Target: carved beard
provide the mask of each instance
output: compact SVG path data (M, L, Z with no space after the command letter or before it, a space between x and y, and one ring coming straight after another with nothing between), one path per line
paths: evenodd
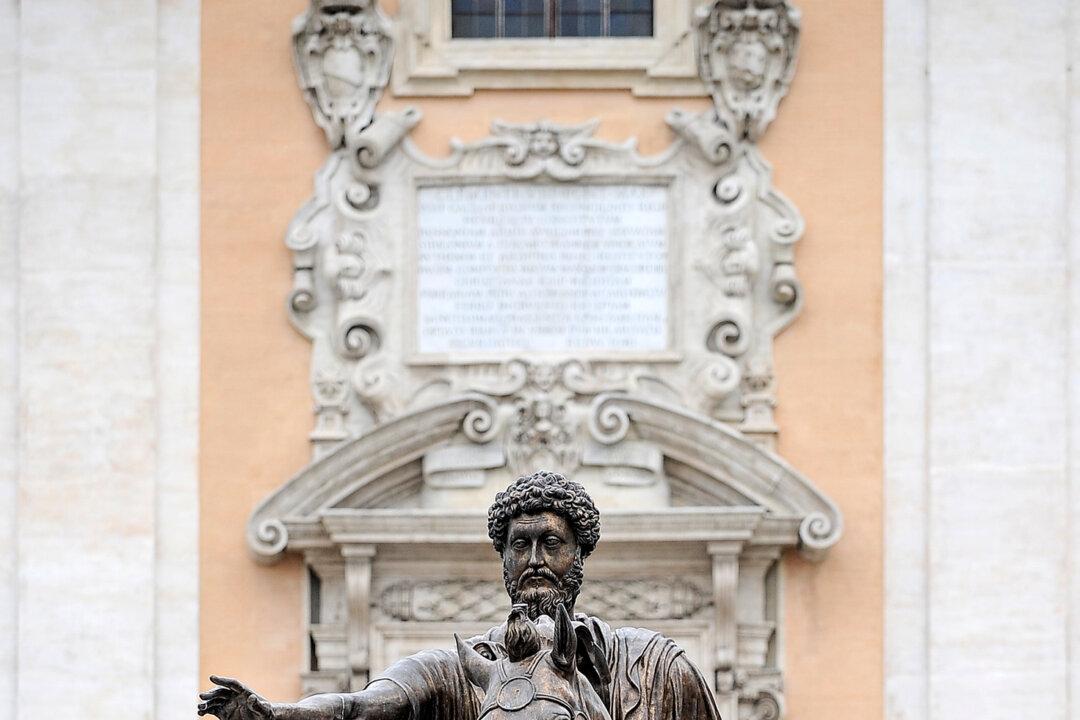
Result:
M571 614L582 583L584 562L579 553L564 577L558 578L548 569L545 576L554 582L554 587L527 587L519 590L517 581L511 580L505 567L503 571L504 584L512 602L526 605L528 618L535 621L543 614L555 619L558 605L563 604ZM526 579L530 576L526 574Z

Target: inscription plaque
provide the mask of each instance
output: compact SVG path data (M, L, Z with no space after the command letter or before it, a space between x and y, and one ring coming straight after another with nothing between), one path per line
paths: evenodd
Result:
M418 191L418 348L421 354L454 352L575 351L648 352L668 349L668 293L667 188L650 185L503 184L422 187Z

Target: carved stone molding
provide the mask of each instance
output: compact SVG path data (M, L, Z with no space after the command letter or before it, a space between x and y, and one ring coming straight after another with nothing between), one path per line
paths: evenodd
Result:
M596 428L589 431L607 446L628 442L631 435L659 448L662 456L700 473L701 481L721 486L716 497L738 497L742 515L726 509L711 520L689 508L647 512L632 520L626 515L625 538L606 521L605 538L612 543L650 536L716 541L727 538L746 539L765 546L798 547L811 559L817 559L838 540L843 528L840 512L828 498L780 458L724 424L672 407L627 395L598 395L590 407ZM307 467L260 505L249 520L249 544L259 557L273 562L289 547L298 550L332 545L337 542L410 542L437 535L441 542L484 542L482 516L458 515L443 517L413 513L419 526L410 525L409 513L358 514L357 498L387 496L387 484L404 483L411 476L399 474L473 424L491 433L489 419L495 405L476 394L425 408L385 424L362 437L342 443L328 455ZM718 517L740 522L725 529L711 525Z
M810 559L820 559L825 551L838 540L842 531L842 518L838 508L808 481L780 482L783 477L799 477L798 473L777 455L757 447L742 434L724 425L682 410L637 397L614 394L601 394L592 401L589 428L590 432L599 443L612 444L624 441L633 429L638 436L663 446L665 455L687 465L710 473L721 467L725 474L724 482L755 503L802 516L799 527L800 549ZM700 442L704 433L709 436L708 443Z
M800 12L785 0L714 0L698 9L696 16L699 71L720 115L732 123L738 136L755 140L763 134L776 115L778 104L788 91L794 74L799 40Z
M376 0L312 0L309 10L294 21L293 36L294 61L305 99L311 108L315 121L324 131L331 146L335 148L343 144L348 136L357 134L370 123L376 104L389 80L393 54L393 44L389 22L378 8Z

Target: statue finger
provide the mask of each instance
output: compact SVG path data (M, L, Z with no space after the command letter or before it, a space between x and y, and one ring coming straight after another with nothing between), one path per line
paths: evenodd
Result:
M228 706L229 702L227 700L219 699L214 699L201 703L198 707L203 710L217 714L218 711Z
M244 684L237 680L232 678L222 676L210 675L209 677L210 681L217 685L227 688L246 693L251 691Z
M236 695L236 691L230 688L219 687L211 690L200 693L199 697L204 700L209 700L216 697L224 697Z

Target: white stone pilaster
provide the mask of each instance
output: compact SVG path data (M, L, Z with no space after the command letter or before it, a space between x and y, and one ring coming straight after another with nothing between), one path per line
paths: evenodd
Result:
M156 6L147 0L119 6L71 1L22 4L21 72L20 363L19 387L24 419L20 460L18 718L41 718L55 712L57 678L64 678L64 693L78 699L80 713L92 717L153 714L155 473L157 457L156 366Z
M1065 655L1066 546L1067 298L1068 273L1065 254L1066 166L1065 162L1067 1L1042 0L1026 3L964 4L933 2L930 26L930 249L929 304L930 381L930 688L933 717L1016 718L1033 713L1046 718L1068 718Z
M198 560L199 554L198 491L198 413L200 326L199 238L200 52L200 0L175 0L158 5L157 90L158 237L157 264L157 353L158 459L156 480L155 673L155 720L190 720L192 699L198 685Z
M0 720L11 720L14 716L17 613L16 554L12 550L16 545L17 530L18 426L19 409L18 394L18 135L18 72L19 12L17 0L0 0L0 548L6 548L0 554Z
M67 697L64 707L82 717L191 717L197 672L197 478L195 472L198 347L197 206L198 130L198 4L193 0L165 3L60 0L20 4L17 63L18 104L11 109L19 124L15 151L18 204L12 267L17 336L0 344L14 359L13 393L21 412L15 465L17 530L13 544L17 563L15 648L0 652L0 662L10 662L12 717L29 719L56 715L58 682Z
M886 546L885 551L885 692L888 717L898 720L929 720L928 703L927 604L928 581L926 564L928 512L926 470L927 317L926 238L928 165L926 81L928 50L926 43L927 0L885 3L885 78L886 88L884 246L885 281L884 292L885 363L884 368Z
M1068 172L1066 182L1068 209L1066 229L1068 293L1067 326L1068 332L1067 375L1068 427L1068 483L1069 507L1068 530L1068 564L1066 568L1069 577L1066 633L1070 710L1073 715L1080 713L1080 376L1077 372L1077 364L1080 360L1080 193L1080 82L1080 2L1073 0L1069 6L1068 19L1069 49L1068 122L1067 154Z
M887 717L932 720L963 716L1068 718L1076 714L1069 658L1069 530L1077 513L1068 503L1076 471L1069 461L1070 435L1080 404L1069 401L1073 370L1066 358L1077 320L1069 311L1070 292L1075 297L1076 252L1069 256L1068 205L1073 200L1066 152L1069 114L1068 49L1076 41L1067 0L1042 0L1031 3L951 3L929 0L920 30L917 5L888 0L886 56L886 377Z

